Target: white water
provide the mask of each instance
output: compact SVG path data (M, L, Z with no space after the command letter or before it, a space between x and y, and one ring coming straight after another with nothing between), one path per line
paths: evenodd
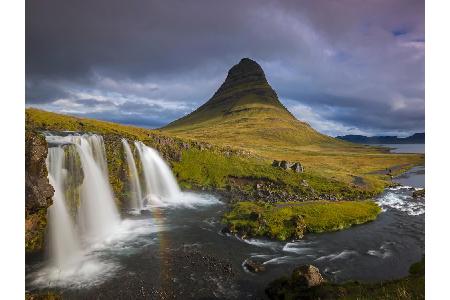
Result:
M143 199L142 194L141 187L138 174L135 161L130 147L126 139L122 139L124 149L128 167L129 171L129 181L131 190L130 190L132 206L136 209L141 210L143 206Z
M84 180L81 189L81 202L78 215L79 219L79 224L86 238L93 239L103 238L113 231L120 221L120 217L115 203L112 191L104 165L106 165L106 161L104 158L104 149L103 140L98 135L92 135L74 138L80 158L84 174ZM91 146L101 142L102 147ZM93 140L98 140L94 142L89 142Z
M53 204L48 208L49 220L49 235L51 244L49 250L52 260L52 264L60 268L63 268L79 261L81 257L81 250L79 240L76 234L74 225L66 207L66 201L63 188L67 169L63 169L64 149L57 147L48 149L48 155L46 160L48 171L48 176L50 183L54 188Z
M166 205L175 204L182 201L182 194L174 176L170 168L161 157L157 151L145 145L141 142L136 141L135 145L138 150L143 169L145 182L145 190L146 198L149 202L150 205Z
M63 268L67 257L72 257L74 252L79 252L77 239L85 243L85 247L97 240L102 239L113 232L120 221L120 217L114 201L113 193L109 184L106 164L104 143L101 136L83 134L85 135L47 136L47 141L56 147L49 148L48 160L49 179L55 190L54 203L50 208L49 222L56 225L51 227L50 244L52 251L51 257L58 261L57 266ZM79 176L76 172L69 174L67 168L64 164L65 155L70 159L77 160L70 156L78 155L81 166L83 176L80 188L79 205L77 209L77 226L76 231L67 210L65 197L66 187L63 181L70 176L74 177ZM64 150L69 145L74 145L76 153ZM75 238L75 230L79 237Z

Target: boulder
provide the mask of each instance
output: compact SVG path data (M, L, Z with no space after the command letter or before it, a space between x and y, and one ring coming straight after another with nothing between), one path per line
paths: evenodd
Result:
M295 162L291 167L292 170L297 173L302 173L304 170L303 166L298 162Z
M280 164L280 167L285 170L289 169L290 168L292 164L290 162L283 160L282 160Z
M318 268L312 265L303 265L299 267L298 267L293 271L292 276L292 282L296 285L302 288L308 288L312 287L317 286L325 282Z
M280 167L281 163L280 161L276 160L274 160L272 164L273 167Z
M415 198L424 198L425 196L425 189L421 189L419 190L415 190L412 195L414 199Z
M264 265L258 262L254 261L250 259L246 259L248 260L245 260L243 266L249 271L253 273L257 273L260 272L265 271L265 269Z

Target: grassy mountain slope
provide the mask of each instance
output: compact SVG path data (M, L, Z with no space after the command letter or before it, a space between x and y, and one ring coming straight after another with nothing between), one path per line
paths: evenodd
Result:
M360 188L377 189L381 188L380 182L374 179L369 173L379 170L395 167L399 172L412 165L423 163L423 155L400 155L395 158L383 149L350 143L329 137L316 131L307 124L296 119L282 104L269 84L261 67L255 62L246 58L231 68L225 81L212 98L192 113L161 128L162 133L182 138L187 138L240 148L269 160L275 159L280 160L299 161L305 166L306 172L314 176L324 177L351 185L359 181Z

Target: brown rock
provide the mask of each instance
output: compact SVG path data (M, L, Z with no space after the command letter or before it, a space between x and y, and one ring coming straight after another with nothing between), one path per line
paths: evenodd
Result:
M292 275L292 279L293 283L303 288L308 288L316 286L321 284L325 282L318 268L312 265L303 265L299 267L298 267L293 271Z

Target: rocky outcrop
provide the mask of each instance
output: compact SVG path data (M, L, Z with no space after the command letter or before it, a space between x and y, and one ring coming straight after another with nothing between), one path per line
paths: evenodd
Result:
M274 160L272 164L272 166L280 168L285 170L289 170L290 169L297 173L301 173L304 172L304 169L301 163L297 162L291 162L284 160L280 161L276 160Z
M25 134L25 191L26 195L25 202L25 236L26 252L33 252L42 250L44 242L44 233L47 222L46 217L47 209L52 203L52 198L54 191L47 178L47 170L45 161L47 156L47 144L43 136L33 131L29 130Z

